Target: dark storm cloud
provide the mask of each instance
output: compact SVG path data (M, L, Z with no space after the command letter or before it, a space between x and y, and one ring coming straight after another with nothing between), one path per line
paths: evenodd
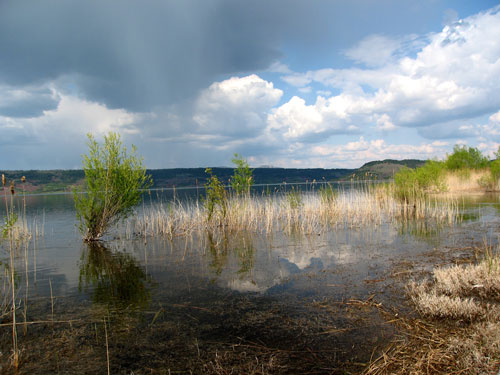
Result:
M259 9L263 4L239 1L127 1L85 1L49 0L44 2L20 1L3 1L0 7L0 80L11 85L23 85L59 79L72 91L76 89L87 98L105 103L111 107L122 107L133 110L147 110L191 95L197 90L210 84L218 75L265 68L281 55L277 47L278 29L274 28L274 14ZM263 22L256 21L260 16Z
M341 39L347 45L363 36L363 28L377 22L383 30L384 20L394 15L387 11L390 2L395 11L401 11L401 24L415 23L430 2L424 1L417 8L408 6L409 0L400 1L384 0L381 7L371 1L335 1L317 0L312 7L311 2L295 0L209 0L205 1L187 0L104 1L48 0L43 1L3 0L0 5L0 81L12 85L24 85L57 80L61 85L60 90L76 93L114 108L120 107L135 111L145 111L193 96L195 92L223 76L265 69L290 47L307 60L319 58L310 51L322 54ZM364 26L357 28L351 27L353 22Z
M55 97L49 89L32 88L22 89L16 89L0 87L0 116L11 117L34 117L42 115L43 111L56 109L59 102L59 98Z

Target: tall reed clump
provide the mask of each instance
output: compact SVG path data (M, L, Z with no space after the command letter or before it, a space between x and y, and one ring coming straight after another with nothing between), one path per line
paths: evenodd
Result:
M478 263L474 264L438 268L434 270L431 280L425 280L419 283L411 282L408 286L408 294L416 309L424 320L407 321L402 323L403 334L407 334L406 339L393 343L386 352L369 366L365 374L463 374L497 374L500 369L500 297L500 251L486 244L483 248L484 256Z
M143 189L147 189L152 184L151 177L146 174L146 169L142 163L142 159L136 155L136 148L132 145L132 153L128 153L126 147L124 147L118 134L110 132L104 139L104 146L99 145L92 135L88 133L88 140L89 154L83 156L83 167L85 175L85 192L74 190L74 197L77 216L80 223L79 228L85 241L97 241L115 224L121 220L127 218L132 212L134 207L140 200Z
M8 296L3 294L0 300L2 304L1 311L3 316L10 311L12 321L12 366L17 370L19 363L19 354L17 330L17 316L16 312L17 308L16 295L16 291L18 288L16 281L15 253L20 244L25 242L27 251L27 242L31 239L31 235L27 228L25 212L26 208L23 188L24 215L21 215L21 221L14 205L14 195L16 193L14 179L8 185L4 174L2 174L2 193L5 206L5 214L4 223L1 229L0 245L4 246L4 243L7 243L9 258L9 263L4 265L2 286L1 293L10 293ZM24 176L21 180L22 184L26 183Z
M366 225L376 225L386 222L405 220L427 220L450 223L456 219L458 212L458 204L453 200L442 202L427 200L420 200L413 206L405 205L393 197L391 192L386 189L369 187L359 190L336 191L328 187L323 190L304 193L297 189L272 195L253 196L229 195L220 183L212 182L213 187L207 190L207 196L202 205L198 202L173 202L167 205L162 204L146 209L141 216L135 219L133 231L144 236L165 236L169 238L198 232L223 230L236 232L241 231L269 234L278 231L288 233L297 232L305 234L317 234L331 229L360 227Z

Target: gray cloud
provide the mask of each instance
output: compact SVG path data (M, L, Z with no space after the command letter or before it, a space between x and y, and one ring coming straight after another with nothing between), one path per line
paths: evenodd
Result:
M43 111L56 109L60 99L52 93L48 88L17 88L1 87L0 85L0 116L11 117L34 117L42 115Z
M312 145L325 141L334 135L366 134L373 108L357 108L369 99L381 85L381 74L359 69L347 69L342 53L370 34L397 35L435 31L450 0L426 0L416 3L412 0L314 0L145 0L141 2L129 0L47 0L43 1L0 0L0 142L4 154L17 155L15 160L3 159L3 165L13 168L68 168L80 166L80 154L85 151L85 133L101 134L111 130L120 131L128 143L136 143L150 168L227 164L235 150L269 165L276 160L282 165L302 154L305 166ZM352 86L363 94L359 81L373 88L364 98L346 98L345 118L334 116L341 103L310 109L319 113L321 120L313 113L303 121L299 113L310 105L298 106L298 112L276 118L276 128L268 133L269 117L286 104L288 93L276 95L276 87L244 94L247 100L230 101L236 96L232 90L225 96L212 89L232 76L242 77L263 72L274 64L271 71L292 74L291 69L298 71L331 67L318 72L317 76L330 72L336 84L324 82L330 90L337 84L346 91ZM441 112L432 110L433 98L421 105L427 111L416 113L416 119L400 117L397 108L382 108L396 125L416 127L435 121ZM485 107L498 109L498 101L489 96L481 100L483 113ZM418 103L413 100L404 101L404 95L393 106L414 108ZM467 116L465 103L451 109L457 116ZM414 51L414 39L410 38L398 49ZM473 6L469 0L461 0L471 12L473 7L484 8L486 1ZM314 87L321 79L316 77L305 77ZM299 119L293 127L288 123L295 118ZM278 81L263 75L269 83ZM482 69L465 68L469 73ZM488 83L495 89L497 81Z
M85 1L47 0L42 2L5 0L0 3L0 81L13 85L23 85L55 80L67 91L76 91L88 99L104 103L111 108L124 108L134 111L145 111L193 96L196 91L229 74L263 70L283 55L293 50L306 63L316 63L319 55L336 53L336 48L346 48L362 37L368 27L382 33L389 31L386 20L394 20L394 15L398 13L398 22L391 24L391 31L401 32L418 31L420 20L441 17L441 10L437 7L429 8L433 1L422 1L416 7L411 0L397 1L387 0L381 5L361 0L337 1L317 0L312 7L310 2L298 0L267 1L221 0L200 1L192 0L148 0L140 2L129 0L111 1L89 0Z
M275 29L272 12L257 28L255 22L262 4L251 5L247 2L203 1L154 1L138 2L127 0L117 2L48 0L43 2L6 1L0 5L0 50L5 52L0 55L0 80L12 85L23 85L59 79L69 91L76 87L86 98L103 103L113 108L120 107L138 111L145 110L191 96L198 88L208 86L217 75L265 68L281 55L277 47L279 29Z

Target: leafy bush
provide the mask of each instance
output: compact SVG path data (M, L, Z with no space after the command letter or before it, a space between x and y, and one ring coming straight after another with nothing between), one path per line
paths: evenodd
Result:
M252 177L253 170L250 169L248 164L246 160L241 156L236 153L231 161L235 164L234 175L232 176L231 183L232 187L238 196L244 193L250 193L250 189L253 183L253 175Z
M446 168L450 170L471 169L477 169L486 168L488 165L488 159L482 155L482 154L477 148L455 145L452 154L448 155L447 156L445 163Z
M442 191L446 189L444 182L444 178L443 174L444 170L444 166L442 162L430 160L422 167L415 169L404 167L394 175L395 192L397 197L406 201L411 201L420 197L430 190Z
M205 172L209 174L210 176L207 183L205 184L206 192L206 196L204 202L205 206L207 210L207 221L210 222L214 218L218 216L221 221L220 224L222 224L222 221L226 218L228 206L228 201L226 192L224 186L217 177L213 173L211 168L206 168Z
M85 193L74 190L75 206L80 229L85 241L93 241L98 240L117 222L129 216L135 205L140 201L141 190L150 187L152 183L150 176L146 174L146 170L142 163L142 159L136 155L136 148L132 145L132 153L127 155L127 149L123 146L118 134L110 132L104 139L104 145L100 146L90 133L88 139L89 154L83 156L83 167L85 175Z
M500 159L496 159L490 163L490 171L492 176L495 181L498 181L500 178Z
M500 178L500 159L496 159L490 163L489 168L489 174L483 176L478 180L478 184L483 188L488 191L493 191L497 190L498 182Z

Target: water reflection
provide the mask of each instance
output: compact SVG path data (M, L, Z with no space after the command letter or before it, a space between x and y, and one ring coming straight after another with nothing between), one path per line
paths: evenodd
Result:
M150 287L152 283L151 279L138 264L135 258L130 254L120 251L112 251L99 242L94 242L88 244L82 251L80 262L79 291L88 291L90 288L92 295L92 299L94 303L104 305L113 310L136 309L142 309L148 306L151 299Z
M228 256L231 253L237 257L238 261L238 268L236 272L242 279L254 269L255 259L255 249L251 234L247 233L230 234L226 232L221 233L220 236L215 235L211 232L207 232L208 248L208 252L211 258L210 267L214 272L216 276L220 276L224 268L227 266Z
M409 220L407 221L402 221L398 223L398 233L402 236L411 235L413 238L426 240L431 239L435 239L441 232L445 225L441 223L431 222L424 220Z

